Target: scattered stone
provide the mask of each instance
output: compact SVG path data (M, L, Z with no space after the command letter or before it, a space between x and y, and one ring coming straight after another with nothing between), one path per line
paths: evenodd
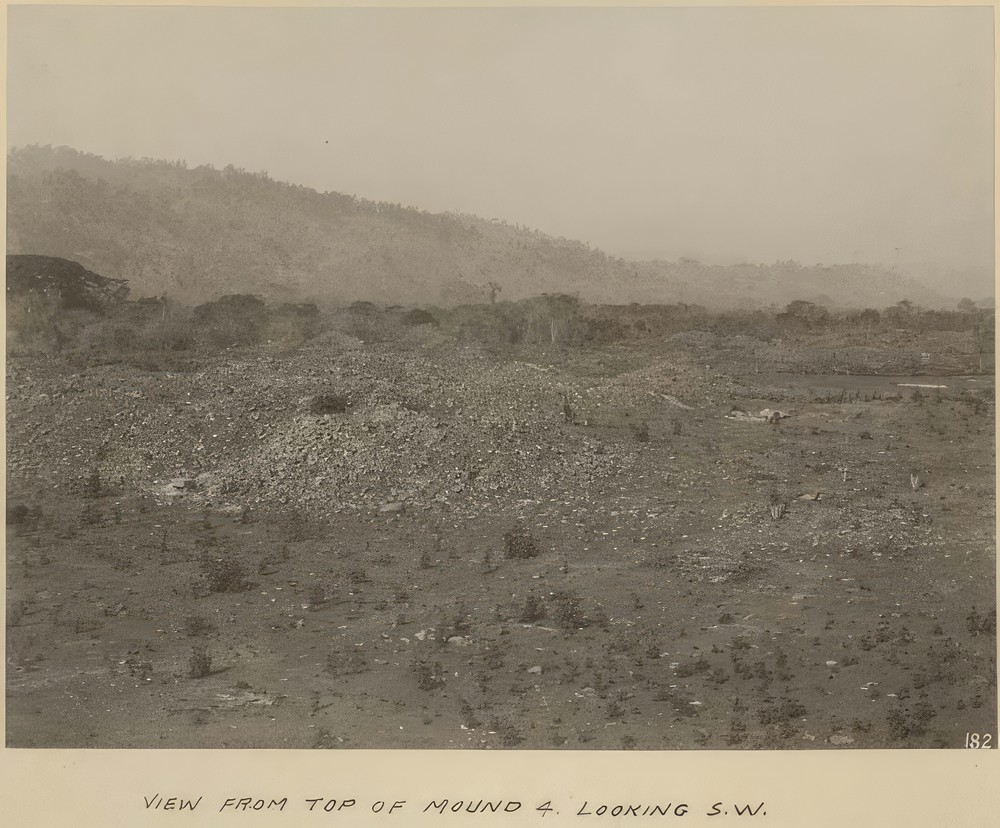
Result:
M528 669L527 672L530 674L542 674L543 671L541 666L537 665Z

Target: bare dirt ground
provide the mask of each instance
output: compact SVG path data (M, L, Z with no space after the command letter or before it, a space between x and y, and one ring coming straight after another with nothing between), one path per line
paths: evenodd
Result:
M16 747L564 748L612 749L962 747L968 732L996 734L994 410L992 376L950 377L942 390L793 375L803 368L760 353L751 367L739 351L678 341L630 347L509 349L501 353L450 344L428 330L396 344L328 335L289 355L234 350L193 371L166 374L113 365L79 371L43 359L8 359L7 744ZM790 415L767 423L765 408Z

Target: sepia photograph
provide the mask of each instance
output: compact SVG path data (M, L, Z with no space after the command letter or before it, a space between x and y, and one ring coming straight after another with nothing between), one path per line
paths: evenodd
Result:
M539 751L835 751L997 748L994 106L993 6L329 8L20 5L7 8L5 734L7 749L267 749Z

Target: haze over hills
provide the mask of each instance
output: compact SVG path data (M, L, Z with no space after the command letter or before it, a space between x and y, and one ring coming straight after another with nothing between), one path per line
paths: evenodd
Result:
M633 263L608 255L581 242L552 237L527 227L455 213L433 214L414 208L272 181L266 174L145 159L112 161L66 148L31 146L8 152L8 252L58 256L73 260L104 277L128 280L133 297L164 294L187 301L201 301L229 293L249 293L282 300L347 301L359 299L397 303L455 304L490 300L490 282L499 287L498 299L516 299L544 293L571 293L591 302L684 302L716 307L764 307L800 299L847 307L885 307L904 299L929 307L953 307L959 297L943 296L891 269L859 264L807 267L794 262L714 266L693 261Z

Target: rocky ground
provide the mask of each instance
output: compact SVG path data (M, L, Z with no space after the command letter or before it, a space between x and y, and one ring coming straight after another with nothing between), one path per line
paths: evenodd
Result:
M360 747L693 748L961 747L968 732L996 734L993 376L952 377L945 388L919 390L880 383L793 378L845 362L833 343L757 344L693 334L653 344L573 350L556 346L495 350L456 344L428 327L387 343L329 332L294 353L234 350L180 373L145 372L119 365L75 370L53 359L8 359L7 744L95 747ZM882 368L918 370L923 343L897 344L882 352ZM970 369L968 355L949 341L937 370ZM847 353L852 371L877 358L877 344Z

